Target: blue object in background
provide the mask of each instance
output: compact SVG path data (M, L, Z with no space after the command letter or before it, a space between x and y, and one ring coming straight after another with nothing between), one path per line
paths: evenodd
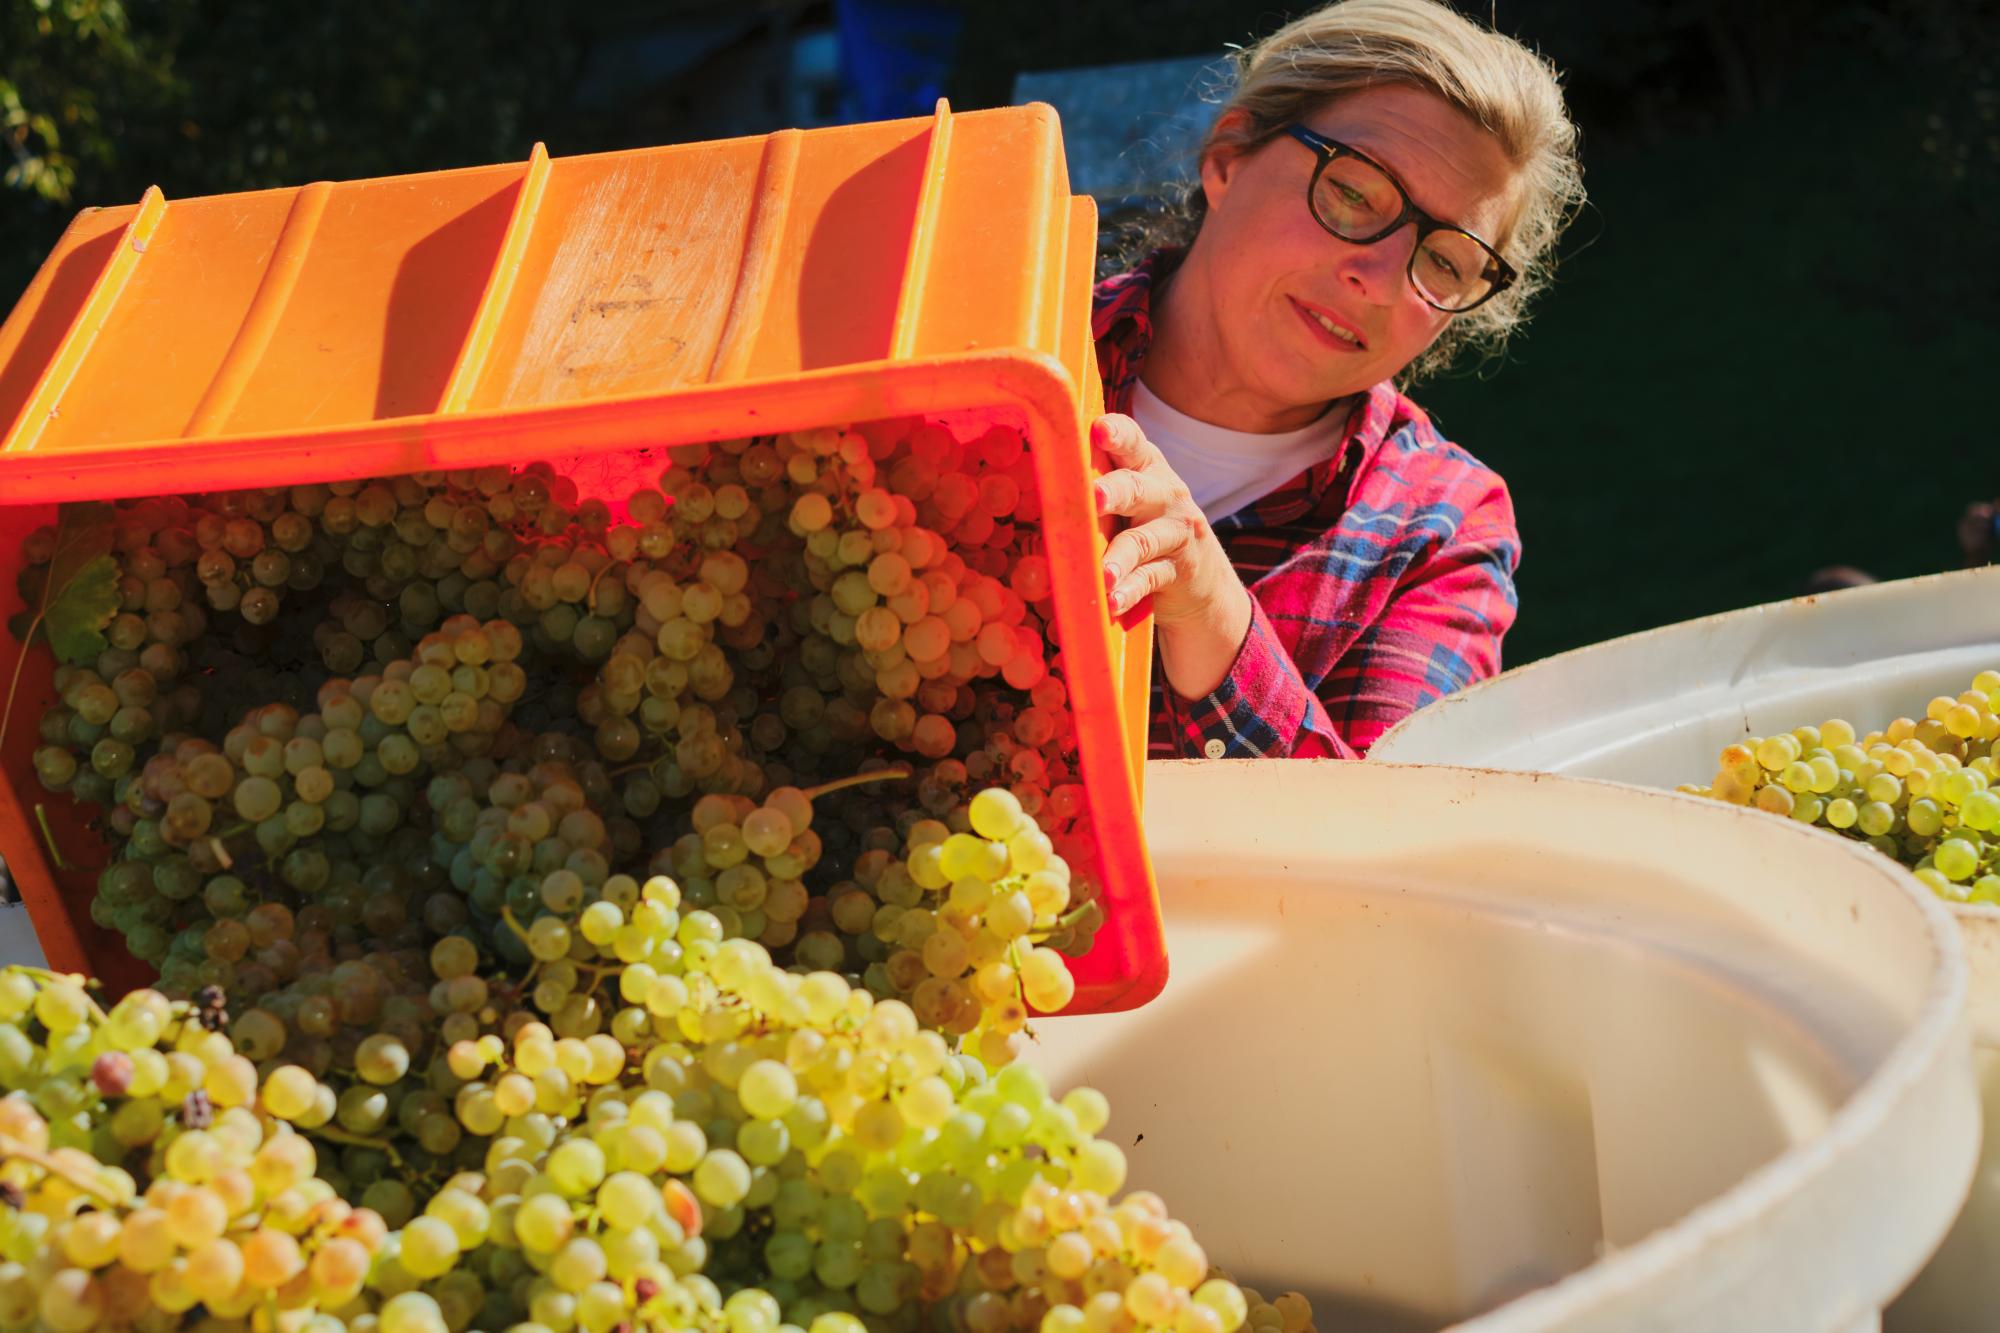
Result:
M841 118L857 122L930 115L943 91L964 22L956 4L920 0L835 0L834 7L842 70Z
M1227 56L1194 57L1020 73L1012 90L1015 103L1044 102L1054 106L1061 120L1071 187L1093 196L1104 211L1147 206L1181 191L1196 177L1195 155L1233 84L1234 64Z

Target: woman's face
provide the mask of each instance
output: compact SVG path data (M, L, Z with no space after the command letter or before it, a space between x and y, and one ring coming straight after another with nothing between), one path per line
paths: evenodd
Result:
M1306 189L1319 160L1310 148L1287 135L1244 155L1211 154L1201 171L1209 209L1196 244L1214 309L1216 352L1241 401L1257 403L1275 418L1361 391L1398 373L1429 346L1450 317L1427 304L1412 288L1407 276L1416 227L1408 224L1372 246L1351 244L1325 231L1308 210ZM1449 104L1424 90L1394 84L1346 95L1305 120L1308 129L1367 154L1394 176L1420 210L1497 244L1515 206L1514 172L1496 141Z

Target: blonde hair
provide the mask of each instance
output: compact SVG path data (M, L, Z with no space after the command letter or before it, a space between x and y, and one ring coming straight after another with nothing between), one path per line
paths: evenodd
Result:
M1468 348L1493 357L1525 319L1527 306L1550 279L1557 239L1585 200L1578 150L1579 135L1565 108L1558 74L1550 63L1518 41L1467 19L1435 0L1341 0L1294 21L1236 55L1237 83L1200 149L1202 161L1213 151L1254 151L1340 96L1380 85L1412 86L1429 91L1468 117L1493 138L1515 169L1520 192L1516 210L1500 237L1486 237L1521 275L1514 284L1473 311L1449 320L1439 338L1398 377L1409 383L1443 368ZM1197 186L1191 193L1175 239L1191 243L1205 204Z

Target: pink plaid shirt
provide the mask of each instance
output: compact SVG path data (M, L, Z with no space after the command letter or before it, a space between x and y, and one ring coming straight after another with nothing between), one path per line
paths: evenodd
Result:
M1227 678L1207 697L1187 701L1165 687L1156 669L1150 751L1153 757L1361 757L1384 730L1419 707L1500 670L1501 639L1514 620L1520 543L1508 490L1500 477L1436 431L1426 414L1387 381L1358 400L1337 453L1213 526L1252 598L1252 623ZM1093 329L1108 411L1129 412L1134 384L1152 340L1150 297L1153 281L1169 272L1179 256L1163 251L1096 288Z

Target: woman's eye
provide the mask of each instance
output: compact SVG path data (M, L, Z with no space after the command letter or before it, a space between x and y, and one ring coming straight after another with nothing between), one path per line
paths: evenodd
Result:
M1436 250L1426 251L1431 266L1446 277L1456 280L1460 275L1456 266L1447 258Z

